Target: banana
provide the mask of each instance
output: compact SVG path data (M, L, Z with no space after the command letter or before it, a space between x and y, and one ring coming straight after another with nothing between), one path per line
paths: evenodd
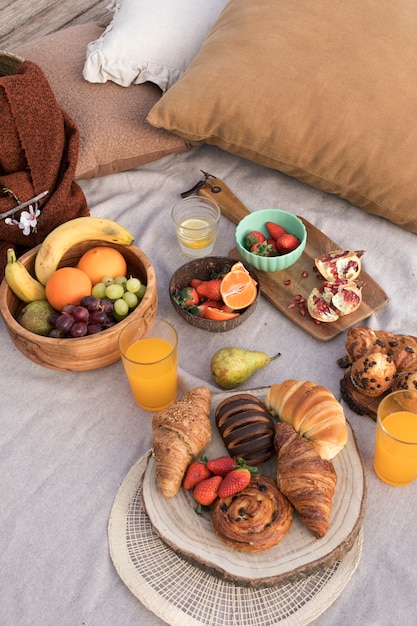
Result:
M17 260L14 249L10 248L7 252L7 263L5 267L5 276L7 284L17 297L26 303L39 300L46 300L45 287L32 276L21 262Z
M76 244L84 241L93 240L100 240L112 243L127 245L131 245L134 239L133 235L124 227L116 222L105 218L89 217L80 217L68 221L60 225L48 234L42 243L37 253L35 261L35 273L38 280L44 285L57 268L61 259L67 250Z

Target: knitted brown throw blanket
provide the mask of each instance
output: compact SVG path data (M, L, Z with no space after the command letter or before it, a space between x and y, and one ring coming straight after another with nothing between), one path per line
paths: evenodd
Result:
M31 61L23 61L14 74L0 77L0 215L18 206L15 195L22 204L47 190L47 195L39 201L36 208L40 210L35 230L26 235L18 224L22 211L34 212L35 204L30 210L28 206L5 218L0 219L0 277L3 278L8 248L13 246L17 256L40 243L50 231L60 224L74 218L88 215L89 211L83 191L73 179L78 156L79 135L77 126L58 103L41 68Z

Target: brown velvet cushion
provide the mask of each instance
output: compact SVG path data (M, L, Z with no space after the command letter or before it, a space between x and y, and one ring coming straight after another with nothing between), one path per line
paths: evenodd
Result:
M80 131L79 155L74 178L81 179L97 177L133 168L187 148L185 142L177 136L163 130L153 128L146 122L146 115L162 95L159 88L150 83L123 88L113 83L99 84L90 84L82 76L88 42L100 36L104 29L97 24L91 23L72 27L23 45L13 50L17 55L34 62L41 67L48 80L54 94L60 104L74 120Z
M171 88L153 108L147 118L152 125L174 132L187 140L215 144L226 150L293 176L308 184L348 199L352 203L417 233L417 6L415 0L327 0L313 1L230 0L196 57L178 83Z

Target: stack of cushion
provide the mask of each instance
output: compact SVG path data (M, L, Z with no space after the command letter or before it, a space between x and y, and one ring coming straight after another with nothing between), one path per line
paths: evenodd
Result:
M413 169L417 156L417 132L415 122L417 103L417 10L414 0L395 3L390 0L323 0L318 3L301 0L278 2L271 0L192 1L192 8L186 0L120 0L112 4L114 19L104 32L90 25L66 40L65 30L49 38L48 55L40 53L46 42L24 45L17 53L41 64L62 102L83 131L83 115L92 117L92 108L102 133L113 133L113 124L122 123L140 135L132 154L109 156L94 165L95 156L82 166L83 152L78 177L99 175L137 165L194 144L207 143L279 171L325 191L339 195L361 208L417 233L417 178ZM100 115L100 107L108 92L115 96L105 118ZM68 74L71 62L73 75L67 85L56 85L57 73ZM77 76L77 89L84 79L85 99L74 93L74 71ZM118 119L117 110L122 101L128 118ZM63 39L67 51L60 54ZM81 149L87 149L86 139Z

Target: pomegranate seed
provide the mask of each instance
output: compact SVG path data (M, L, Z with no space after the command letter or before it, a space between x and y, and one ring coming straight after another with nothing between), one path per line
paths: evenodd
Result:
M296 307L296 303L295 302L291 302L288 306L288 309L292 309Z
M287 286L289 286L291 284L291 280L289 279L288 279L284 281L284 285Z
M303 271L302 274L302 278L306 278L308 277L308 273L307 271Z
M293 297L293 299L296 303L297 302L301 301L303 298L301 294L298 294Z
M304 316L306 315L306 311L305 304L303 301L299 306L299 311L302 316Z

